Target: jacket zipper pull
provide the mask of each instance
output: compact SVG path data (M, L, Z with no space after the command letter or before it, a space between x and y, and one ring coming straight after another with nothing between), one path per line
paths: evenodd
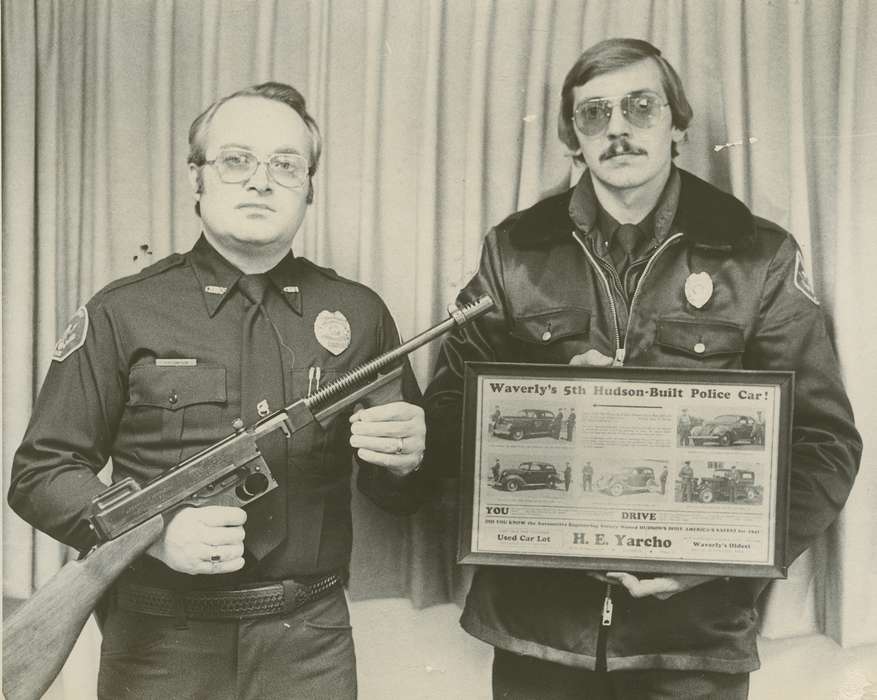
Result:
M607 584L606 591L604 598L602 612L602 620L601 622L602 626L607 627L611 625L612 621L613 608L612 593L612 584Z
M617 349L612 366L614 367L623 366L626 354L626 350L623 346Z
M321 369L318 365L315 369L315 390L318 391L320 390L321 376Z

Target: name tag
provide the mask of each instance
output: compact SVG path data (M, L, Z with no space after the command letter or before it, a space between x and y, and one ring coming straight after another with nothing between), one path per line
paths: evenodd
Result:
M165 367L197 366L197 359L193 358L156 358L155 363L156 366Z

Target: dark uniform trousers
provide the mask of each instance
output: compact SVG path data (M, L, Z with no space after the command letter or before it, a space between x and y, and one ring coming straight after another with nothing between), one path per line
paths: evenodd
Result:
M496 647L493 668L493 697L497 700L743 700L748 697L749 673L694 672L657 669L604 672L592 671L563 665L528 656L518 655Z
M351 626L344 591L337 585L332 594L308 604L290 613L237 620L187 620L183 626L174 618L140 614L116 608L106 617L102 629L103 637L97 696L102 700L193 700L354 699L357 694L355 657Z

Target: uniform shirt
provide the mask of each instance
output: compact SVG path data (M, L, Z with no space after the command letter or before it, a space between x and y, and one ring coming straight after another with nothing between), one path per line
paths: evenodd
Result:
M172 255L137 274L110 284L87 303L87 330L82 345L63 360L52 362L22 444L14 458L9 498L11 506L28 522L65 543L84 551L96 541L87 520L92 497L106 488L96 475L111 458L114 482L130 475L141 484L234 431L232 422L241 415L241 337L245 300L236 285L242 273L217 253L202 235L190 253ZM287 464L268 464L272 470L286 469L288 489L287 540L259 563L249 560L242 572L213 576L191 576L174 572L153 557L141 557L129 573L145 581L170 587L215 586L254 580L273 580L346 569L351 547L349 409L323 427L315 423L294 434L287 448ZM286 406L307 395L309 375L319 367L322 385L398 344L398 336L386 307L372 290L290 254L268 273L273 288L266 295L265 306L283 341L282 365ZM414 507L416 477L398 479L374 465L361 464L359 488L386 508L406 511ZM321 312L341 313L350 327L350 345L336 356L319 342ZM407 364L402 394L417 402L420 392Z

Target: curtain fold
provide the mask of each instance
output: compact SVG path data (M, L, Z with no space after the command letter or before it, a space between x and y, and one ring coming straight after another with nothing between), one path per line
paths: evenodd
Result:
M877 410L870 391L877 383L871 351L877 332L875 314L862 312L877 294L875 213L877 135L872 114L877 113L877 9L867 0L828 1L596 0L370 0L365 3L322 0L208 0L182 3L169 0L24 0L3 4L3 483L57 338L71 314L104 284L194 243L199 231L186 175L187 127L213 98L269 78L291 83L304 93L325 137L325 154L315 181L316 196L294 250L372 286L385 298L405 338L444 318L444 308L475 269L487 227L569 182L571 161L555 133L560 90L565 73L585 47L610 35L647 38L661 48L683 78L695 115L678 164L719 185L795 234L834 328L845 377L867 445L877 434ZM823 630L846 645L877 640L877 524L873 510L877 481L866 450L862 473L839 525L793 567L788 580L773 585L764 612L764 634L780 636ZM356 596L410 596L419 606L461 598L471 572L453 565L456 531L454 485L447 483L426 510L410 520L397 520L356 499L357 536L352 589ZM27 527L3 505L4 592L21 599L53 573L67 556L63 548ZM437 351L434 345L412 358L419 381L425 386Z

